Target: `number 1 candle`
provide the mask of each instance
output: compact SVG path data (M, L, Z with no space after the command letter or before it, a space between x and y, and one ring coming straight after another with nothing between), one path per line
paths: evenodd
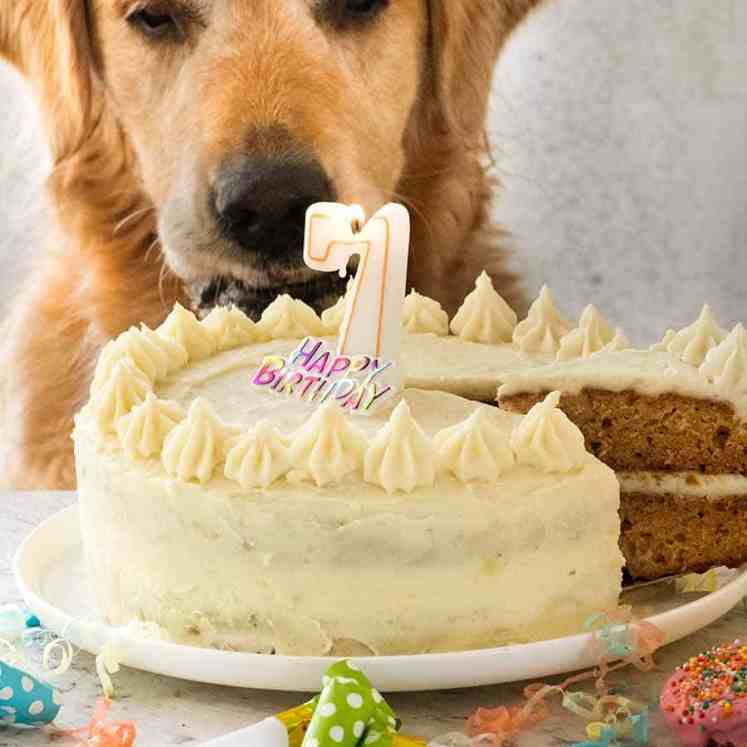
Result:
M401 335L401 317L405 294L410 231L409 214L404 206L392 202L383 206L367 222L361 207L333 203L317 203L307 208L303 259L309 267L322 271L338 271L343 277L350 259L354 254L359 256L358 266L347 303L338 338L338 355L371 355L394 363L393 369L398 370Z

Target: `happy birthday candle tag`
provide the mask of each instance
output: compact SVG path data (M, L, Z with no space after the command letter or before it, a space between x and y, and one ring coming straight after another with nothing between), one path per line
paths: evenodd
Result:
M368 413L401 389L400 351L402 330L402 309L405 297L410 230L409 214L403 205L388 203L366 221L361 207L332 203L316 203L307 209L303 259L311 269L327 272L336 271L344 276L351 257L358 256L357 270L346 300L346 306L335 349L319 338L307 338L287 357L267 356L252 378L252 384L276 394L293 397L309 403L320 404L330 399L352 412Z

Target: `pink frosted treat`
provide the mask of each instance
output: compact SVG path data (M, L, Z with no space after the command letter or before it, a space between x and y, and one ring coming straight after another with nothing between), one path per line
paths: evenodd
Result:
M671 728L686 747L705 747L709 741L721 747L747 747L747 642L736 640L731 643L721 645L691 658L676 670L667 682L660 696L660 706Z

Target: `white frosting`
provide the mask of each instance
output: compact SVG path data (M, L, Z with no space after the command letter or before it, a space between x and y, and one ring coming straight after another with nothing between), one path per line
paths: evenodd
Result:
M618 485L613 472L592 457L580 472L546 473L518 465L499 477L498 482L474 481L466 485L448 474L410 494L387 494L379 485L349 480L319 488L312 483L278 479L267 489L247 489L220 474L220 464L208 484L172 480L157 459L131 461L120 449L102 445L88 409L77 420L75 437L81 529L91 586L101 612L111 625L125 624L134 618L158 623L178 643L302 655L400 654L482 648L520 641L539 640L580 632L589 615L616 604L620 588ZM409 390L405 395L414 417L428 434L458 423L481 406L450 395ZM298 424L306 413L244 386L245 410L256 414L260 400L273 399L281 425L294 414ZM521 417L492 408L489 415L508 434ZM379 411L361 419L361 429L373 434L387 419ZM181 380L190 372L186 369L174 375ZM234 410L217 409L224 417Z
M132 408L144 401L147 395L152 389L151 382L140 369L136 367L129 358L124 358L116 363L110 375L96 394L92 402L99 429L102 434L114 432L118 419L131 412Z
M234 306L227 307L223 306L217 306L211 310L201 324L211 333L216 343L218 352L262 341L266 339L251 319L238 308Z
M225 476L237 482L245 489L258 488L267 488L278 479L287 473L291 466L291 460L289 440L284 436L268 420L263 419L239 439L229 451L226 457L224 472Z
M555 391L547 395L544 400L533 406L513 433L511 439L511 444L519 463L547 472L568 472L582 467L588 460L583 435L577 426L557 407L562 393Z
M513 341L522 352L533 352L556 353L560 346L560 341L570 330L572 325L559 314L555 306L554 301L547 286L543 286L538 297L530 307L527 317L516 326L513 333Z
M739 474L704 474L697 472L618 472L617 476L621 486L622 493L634 493L717 498L726 496L747 495L747 477Z
M409 333L431 333L441 336L449 335L449 322L448 315L437 301L418 293L413 289L405 298L403 306L403 326Z
M631 343L621 328L616 328L615 333L611 341L604 346L603 351L615 352L632 349Z
M133 327L110 342L103 349L98 360L91 389L94 393L100 390L110 376L117 362L127 357L153 383L165 378L169 373L185 365L188 359L187 351L177 342L163 338L144 324L139 328Z
M726 386L718 387L697 368L680 360L668 352L639 350L609 351L603 350L586 359L577 359L528 368L507 373L498 391L498 398L502 399L524 392L544 392L558 389L569 394L578 394L585 388L604 389L615 392L631 390L647 396L656 396L670 393L688 397L725 402L733 407L736 415L741 418L747 417L747 395Z
M579 357L588 357L592 354L604 348L615 339L615 335L609 325L596 308L590 304L583 311L580 317L578 327L566 334L560 341L560 345L557 355L557 360L566 360Z
M376 436L371 443L365 456L364 479L368 482L382 486L389 494L398 491L412 492L416 487L433 485L435 478L436 455L434 445L415 421L406 402L402 401L396 406L387 424Z
M554 360L554 354L534 353L522 353L511 343L493 345L466 341L456 336L441 337L432 335L411 335L405 331L402 338L401 359L406 387L443 391L452 393L482 402L494 402L497 388L508 373L520 370L527 370Z
M660 341L650 346L650 351L662 352L666 352L670 343L677 334L674 329L668 328Z
M464 340L483 343L494 344L511 341L517 322L517 316L513 310L495 290L491 278L483 271L476 280L475 289L466 296L463 303L451 323L451 331Z
M709 350L722 342L727 334L718 324L709 306L705 304L695 322L676 333L665 343L665 349L686 363L695 366L700 366Z
M312 480L319 487L341 481L345 476L362 468L367 445L366 439L352 423L349 415L344 414L338 405L332 402L327 402L316 410L307 424L294 435L291 444L291 459L294 471L289 477Z
M197 399L192 402L186 418L167 435L162 449L162 462L167 474L184 482L194 480L204 484L209 481L217 464L223 461L231 445L231 432L214 412L209 402L203 399Z
M145 401L135 407L127 414L116 421L116 429L121 445L130 458L146 458L160 454L166 437L185 416L185 412L180 405L172 401L160 400L150 391L146 397Z
M319 317L313 309L302 301L293 298L286 293L277 297L265 310L257 326L263 334L270 338L278 339L301 338L308 336L322 336L328 333Z
M172 340L178 343L187 351L190 361L200 360L213 354L217 348L216 342L210 331L198 321L193 313L176 303L172 311L157 331L159 335L168 340Z
M509 470L515 464L515 457L510 445L509 437L505 430L500 429L490 416L488 410L480 408L464 421L438 432L434 438L434 444L437 450L439 468L452 474L463 483L475 480L496 481L500 475Z
M321 315L321 320L324 327L328 334L335 334L338 332L343 320L347 302L346 296L342 295L333 306L324 310Z
M741 323L736 325L729 335L717 346L710 349L699 369L702 375L712 382L717 392L724 396L743 399L747 397L747 333Z

